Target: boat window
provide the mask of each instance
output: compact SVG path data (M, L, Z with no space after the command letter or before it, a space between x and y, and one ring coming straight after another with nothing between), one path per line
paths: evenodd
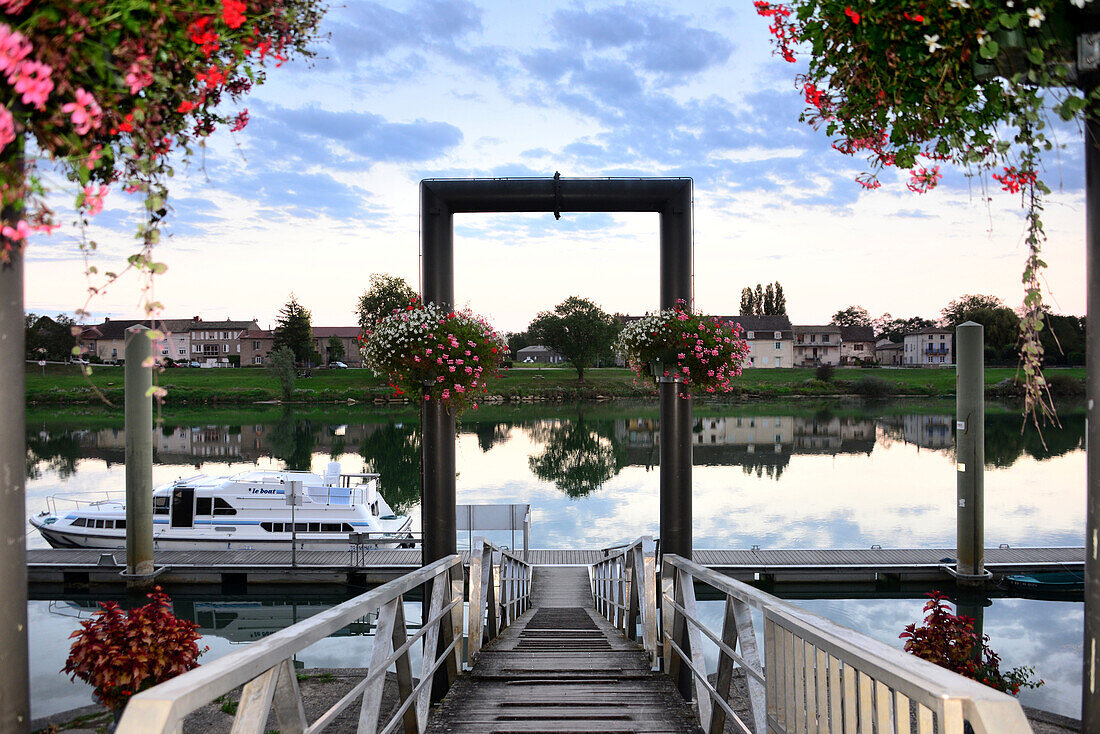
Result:
M212 505L213 500L209 497L198 497L196 500L196 506L195 515L211 515Z
M166 495L154 497L154 514L169 514L169 497Z
M114 520L114 527L117 529L126 529L126 520L124 519Z
M337 532L341 531L341 523L322 523L322 530L326 532Z
M294 528L296 532L308 532L308 523L294 523Z
M220 498L214 498L213 509L213 515L236 515L237 511L235 508L223 499L219 497Z
M320 532L320 523L310 522L308 530L311 532Z
M95 528L99 529L100 528L104 528L104 521L102 520L95 520Z
M73 521L72 526L78 526L83 527L87 526L87 519L82 517Z
M355 532L355 530L353 526L349 523L343 523L343 528L345 532Z
M260 528L266 531L271 532L273 523L267 522L260 522Z

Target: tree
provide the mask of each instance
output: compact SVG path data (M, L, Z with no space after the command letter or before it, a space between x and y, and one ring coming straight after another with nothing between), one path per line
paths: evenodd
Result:
M370 274L370 286L359 299L357 314L360 327L365 330L369 329L378 321L392 314L394 310L404 310L417 295L403 278L383 273Z
M38 316L29 312L25 317L25 352L27 360L36 360L45 359L53 361L66 361L71 358L73 348L76 344L76 339L72 332L73 320L62 314L53 319L47 316Z
M999 297L989 295L969 294L953 300L942 311L941 325L945 328L954 328L968 320L972 312L984 309L993 310L1006 307L1004 303Z
M857 305L852 305L833 314L831 324L844 327L863 326L871 326L871 320L866 309Z
M295 359L293 351L286 347L281 347L269 353L266 368L269 373L278 380L283 401L289 401L293 396L296 376Z
M582 413L575 421L564 421L554 426L547 437L541 454L529 457L529 465L534 475L545 481L551 481L570 498L584 497L618 474L626 463L626 451L612 438L613 432L599 423L587 425Z
M569 360L577 371L578 381L583 381L584 369L593 365L598 357L609 349L620 329L618 321L590 300L571 295L551 312L540 312L530 324L529 332L543 344L559 352Z
M509 332L504 336L513 360L515 358L519 350L527 347L536 344L536 340L528 330L517 332Z
M775 292L773 284L770 283L765 286L763 308L763 315L775 315Z
M290 349L293 353L296 362L311 362L315 354L311 324L311 313L297 302L296 298L292 293L290 299L284 307L280 310L273 336L273 349L284 347Z
M784 292L780 283L776 280L775 285L775 315L787 315L787 306Z
M754 294L754 315L761 315L765 312L763 310L764 302L764 292L761 284L757 283Z
M338 336L332 335L328 340L328 362L330 363L341 360L345 355L345 350L343 342Z
M1048 363L1058 365L1077 365L1085 363L1085 317L1079 317L1048 314L1046 318L1046 329L1040 332L1044 351L1044 358Z
M752 289L749 287L745 287L742 291L741 296L740 309L739 311L740 315L755 315L755 301Z
M893 342L901 342L906 334L912 333L921 329L934 326L934 321L917 316L906 319L894 318L888 312L870 322L875 332L875 340L887 339Z

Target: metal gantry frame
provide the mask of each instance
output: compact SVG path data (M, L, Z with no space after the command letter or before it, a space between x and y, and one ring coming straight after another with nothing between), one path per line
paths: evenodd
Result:
M490 179L426 179L420 185L421 251L422 296L424 301L454 306L454 250L453 217L458 213L560 212L654 212L660 215L660 309L671 308L679 301L692 306L693 257L692 227L693 187L689 178L567 179L554 178ZM691 470L692 462L692 399L680 381L660 382L660 527L661 551L691 558L692 540ZM426 565L456 552L455 419L438 400L422 402L422 511L423 547L422 562Z

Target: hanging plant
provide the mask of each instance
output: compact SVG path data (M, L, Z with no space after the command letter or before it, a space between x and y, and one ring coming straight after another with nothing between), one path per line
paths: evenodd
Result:
M0 0L0 211L0 267L25 246L31 233L55 230L57 217L44 200L48 189L38 164L62 171L75 189L88 277L100 279L88 288L92 297L131 268L143 276L142 301L147 315L156 316L162 305L153 299L153 278L167 268L152 255L169 208L167 181L173 174L172 160L186 161L219 124L238 132L249 122L248 110L230 111L226 102L238 103L253 85L264 81L266 65L280 66L293 55L307 56L325 6L313 0ZM118 271L101 273L86 260L97 244L82 236L87 222L102 210L105 196L116 186L144 197L144 211L136 233L139 248ZM78 319L87 315L87 301L77 312Z
M423 401L438 400L457 417L470 407L477 407L477 396L487 391L486 378L497 375L508 349L505 341L486 320L468 310L457 311L432 303L425 304L415 299L404 311L398 311L378 321L360 337L361 349L365 365L379 375L388 376L395 396L406 396Z
M734 389L731 380L740 375L750 347L742 337L742 330L739 324L724 323L716 317L699 315L686 310L682 300L673 308L639 318L625 326L618 337L616 350L625 356L630 369L644 380L658 382L664 379L681 381L694 393L724 393Z
M1041 371L1043 351L1039 336L1045 317L1041 288L1044 196L1051 191L1043 181L1042 154L1055 146L1045 132L1048 114L1077 121L1096 103L1071 86L1075 17L1090 0L956 0L881 2L871 0L792 0L786 3L754 2L757 12L770 20L777 53L791 64L804 57L809 69L796 80L808 106L800 119L825 132L841 153L866 156L867 168L855 181L866 189L879 188L881 172L895 167L909 171L908 189L925 194L942 180L940 165L948 162L990 180L1005 191L1019 197L1026 216L1027 256L1023 273L1024 294L1020 332L1020 364L1026 391L1025 410L1037 423L1041 416L1054 417L1049 392Z

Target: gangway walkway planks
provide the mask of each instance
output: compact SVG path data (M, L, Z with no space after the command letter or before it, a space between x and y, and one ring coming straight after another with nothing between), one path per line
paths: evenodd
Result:
M696 732L699 724L691 706L682 698L668 676L651 670L649 658L639 643L626 639L595 611L587 568L535 566L532 570L531 607L478 655L470 672L459 679L430 720L427 731L436 734L489 734L495 732L580 732Z
M420 552L416 549L380 549L362 554L360 562L352 562L353 555L346 550L298 551L296 565L292 565L290 550L235 550L155 551L155 563L167 569L159 579L162 583L339 583L372 584L392 580L420 567ZM693 554L695 562L738 580L780 582L878 581L887 578L900 581L951 581L944 566L953 563L954 548L907 549L865 549L722 550L697 548ZM122 583L118 574L125 564L125 550L77 549L31 549L27 551L28 576L31 584ZM1084 547L986 548L984 565L996 575L1084 569ZM553 566L592 565L606 557L605 551L594 549L531 549L526 558L533 565ZM461 551L464 566L469 564L469 552Z

